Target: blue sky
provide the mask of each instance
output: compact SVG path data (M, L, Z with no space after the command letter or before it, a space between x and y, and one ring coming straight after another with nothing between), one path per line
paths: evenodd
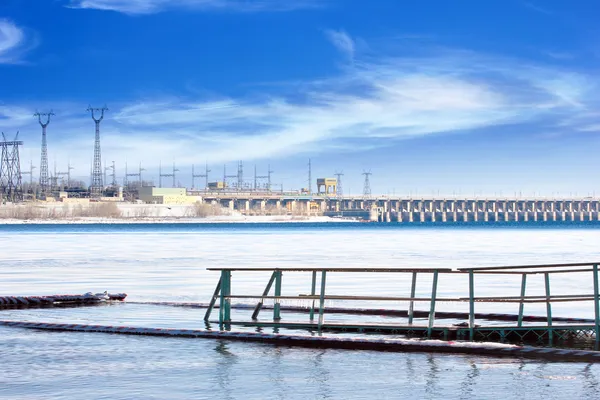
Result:
M11 136L18 130L25 143L22 153L23 164L39 165L40 129L32 113L52 109L56 114L48 129L50 167L64 170L69 159L75 168L72 174L88 180L93 149L94 123L85 111L88 105L110 107L102 126L103 160L116 162L118 175L122 175L125 161L134 165L142 161L149 177L156 175L159 161L166 165L177 162L181 184L190 185L191 164L212 166L211 180L221 177L224 163L232 174L239 159L245 161L245 175L251 178L255 163L262 175L270 163L274 181L288 188L306 186L306 159L312 158L314 178L343 170L345 193L362 192L362 170L370 170L373 193L419 194L496 194L585 195L600 191L598 150L600 145L600 1L499 1L291 0L1 0L0 5L0 130Z

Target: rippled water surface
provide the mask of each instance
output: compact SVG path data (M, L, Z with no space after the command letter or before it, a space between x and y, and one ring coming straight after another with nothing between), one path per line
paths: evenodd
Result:
M597 224L569 225L499 225L480 227L469 225L412 227L370 224L297 224L133 225L56 225L0 226L0 295L35 295L108 291L128 293L130 302L161 301L208 302L219 276L207 267L365 267L455 267L586 261L599 260L600 229ZM519 399L528 398L600 397L600 366L577 363L551 363L467 356L282 348L256 344L184 339L122 336L93 333L58 333L0 327L0 357L4 369L0 377L0 398L13 399L82 398L96 399L281 398L454 398L458 397ZM202 328L203 310L132 304L119 304L100 307L0 311L0 319L9 320L114 324L140 326ZM410 276L373 274L366 276L348 273L328 276L328 293L345 294L409 295ZM519 278L505 277L501 279L485 277L477 280L477 291L483 295L519 295ZM552 291L558 294L589 293L592 289L591 278L582 273L553 280ZM237 274L233 275L233 292L255 294L262 291L269 275ZM453 297L467 295L464 278L446 274L440 277L439 296ZM284 274L283 294L307 293L311 288L308 274ZM552 311L558 316L594 316L590 304L560 304ZM515 312L514 306L478 305L478 311ZM416 295L429 295L430 277L421 277ZM532 278L529 294L542 294L544 289L542 279ZM438 310L466 310L464 304L440 303ZM543 315L544 305L527 306L527 312ZM401 304L384 304L389 307L405 307Z

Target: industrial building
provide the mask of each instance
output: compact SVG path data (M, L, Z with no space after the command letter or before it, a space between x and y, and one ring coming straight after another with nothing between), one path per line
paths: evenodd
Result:
M337 194L337 179L333 178L318 178L317 181L317 188L318 194L333 195Z
M226 182L220 181L216 181L218 182L209 182L208 185L208 189L211 190L223 190L227 188L228 186Z
M150 204L192 204L202 200L202 197L198 196L188 196L186 188L158 188L148 186L150 187L143 187L139 188L139 199L144 202Z

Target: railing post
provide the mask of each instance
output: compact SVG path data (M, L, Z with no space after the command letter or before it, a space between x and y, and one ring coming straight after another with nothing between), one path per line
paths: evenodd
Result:
M281 270L277 270L276 272L275 270L275 296L281 296L282 273L282 271ZM274 320L276 321L281 319L280 314L280 299L276 297L274 305Z
M312 271L312 277L311 292L311 296L315 297L316 291L316 281L317 271ZM315 300L313 297L312 302L312 304L310 310L310 322L314 321Z
M210 317L212 310L213 309L220 292L221 288L221 278L219 278L219 280L217 284L214 292L204 317L204 321L208 321Z
M413 272L412 275L412 280L410 296L411 300L410 301L408 313L408 323L409 325L413 323L414 307L414 299L416 291L417 273L418 272Z
M269 281L267 285L259 302L256 306L253 313L251 319L256 320L262 308L264 301L264 296L267 296L275 279L276 273L277 272L273 272Z
M325 296L326 276L326 272L324 269L322 272L321 279L320 300L319 309L318 332L320 335L322 328L322 326L324 322L324 316Z
M474 271L469 269L469 326L470 340L474 340L474 314L475 304L474 295Z
M546 302L547 314L547 318L548 328L552 328L552 316L550 296L551 296L550 290L550 286L549 273L545 271L544 275L545 281ZM552 342L553 337L553 333L551 329L548 329L548 333L549 341Z
M224 324L230 322L230 312L231 300L227 297L231 295L231 288L230 284L231 280L231 271L227 270L221 270L221 287L220 296L219 319L219 326L220 330L223 330Z
M431 337L432 329L434 324L435 316L435 307L437 290L438 276L438 270L433 271L433 277L432 290L430 306L429 320L428 327L428 337Z
M594 293L594 300L595 322L595 330L596 342L600 342L600 303L598 271L598 265L594 263L593 267L593 271Z
M518 327L522 327L524 308L524 303L523 299L525 295L526 291L526 284L527 274L523 272L522 276L521 287L520 297L521 295L521 300L519 305L518 322Z

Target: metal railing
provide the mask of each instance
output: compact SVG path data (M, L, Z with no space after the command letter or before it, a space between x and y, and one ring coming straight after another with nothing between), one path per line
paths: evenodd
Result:
M273 320L276 324L281 318L281 300L298 299L310 302L309 313L310 326L314 326L315 313L318 317L316 327L319 332L323 329L326 308L325 300L354 301L408 301L409 305L407 313L408 323L405 328L414 328L414 302L429 302L429 312L426 333L429 338L435 328L436 303L447 301L469 303L468 322L468 331L471 339L475 338L475 303L518 303L517 328L522 328L524 307L528 303L546 303L546 325L538 328L547 330L548 336L551 342L553 331L552 302L573 302L594 301L594 325L589 328L594 330L596 341L600 340L600 302L598 272L598 262L583 263L507 266L451 269L452 268L207 268L211 271L218 271L221 275L204 318L208 322L212 311L219 300L219 326L221 330L231 322L231 299L258 299L252 315L252 320L256 322L265 300L274 300ZM372 296L327 294L326 285L328 276L337 273L386 273L393 274L402 273L411 275L410 296ZM475 275L496 275L521 275L520 296L475 296ZM551 274L582 273L589 272L593 281L593 293L552 295L550 283ZM264 290L261 295L231 294L231 282L232 272L254 273L259 272L272 272ZM438 287L439 277L444 274L468 274L468 297L438 298ZM281 295L283 273L310 272L312 277L310 294ZM526 295L528 275L544 274L545 295ZM431 296L427 297L415 297L418 274L432 274ZM317 293L317 278L320 274L320 287ZM274 294L269 295L274 284Z

